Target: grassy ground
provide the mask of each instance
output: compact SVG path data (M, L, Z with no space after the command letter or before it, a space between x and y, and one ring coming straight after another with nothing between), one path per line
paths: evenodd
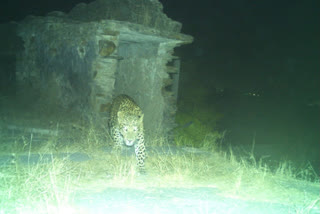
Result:
M149 155L146 162L147 175L139 175L136 166L135 157L131 156L126 157L111 153L104 152L103 147L112 144L104 126L98 126L94 123L84 125L80 123L67 123L43 122L52 120L46 118L42 121L40 117L32 117L31 113L27 120L21 120L13 118L23 118L17 112L2 114L2 126L0 134L0 147L1 155L13 155L12 162L0 166L0 213L79 213L73 206L76 192L99 192L109 187L133 188L144 189L152 187L166 187L170 188L183 187L213 187L219 189L221 195L241 200L264 201L300 206L295 213L306 213L313 208L319 206L319 196L318 191L307 191L310 189L319 191L319 178L312 168L296 169L289 161L279 163L277 169L272 169L261 160L257 160L253 153L241 156L235 156L231 147L228 151L220 149L226 133L214 131L214 117L205 122L201 115L201 111L194 111L191 115L186 112L177 115L179 126L175 131L175 142L169 142L163 136L153 137L147 145L150 150L155 146L164 146L173 144L182 150L187 148L190 153L154 153ZM63 158L54 158L48 163L25 164L19 161L18 156L22 154L30 157L31 154L55 154L63 152L79 152L87 154L91 159L83 162L73 162ZM10 122L24 126L35 127L37 123L41 127L46 127L60 131L59 135L47 137L39 141L30 133L20 133L8 132L5 125ZM30 120L30 118L37 118L37 121Z
M125 157L110 153L103 152L100 148L106 143L93 138L94 130L90 130L86 138L71 147L66 147L58 151L50 151L50 146L44 145L33 150L31 139L23 141L24 149L20 148L19 152L14 148L17 144L2 150L3 154L30 154L39 152L44 153L73 152L83 152L90 156L90 160L82 162L72 162L65 159L55 158L47 164L24 164L15 159L9 164L1 166L0 181L0 213L10 213L15 212L24 213L28 210L36 210L40 213L57 213L67 209L75 213L72 207L74 193L78 191L98 192L110 187L133 188L142 189L152 187L217 187L224 196L246 200L264 201L296 205L297 204L304 205L305 210L296 211L302 214L315 206L319 206L319 195L307 193L303 188L294 188L298 186L310 185L319 189L319 181L307 182L313 176L312 172L295 172L289 163L281 163L276 171L271 171L267 166L252 157L237 158L233 155L231 147L229 153L218 150L218 142L211 141L205 142L213 138L204 139L204 145L194 151L210 151L210 155L198 155L197 153L165 155L161 153L148 156L146 165L147 175L140 175L135 168L135 157ZM305 173L305 180L300 181L294 180L298 173ZM153 142L157 144L165 139L158 138ZM178 142L180 146L185 142ZM53 144L49 140L47 144Z

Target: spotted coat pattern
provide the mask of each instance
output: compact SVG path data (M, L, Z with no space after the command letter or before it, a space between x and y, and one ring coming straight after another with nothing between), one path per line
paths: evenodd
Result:
M134 146L137 162L137 164L140 169L144 169L145 163L145 151L144 136L143 119L144 115L141 109L132 98L127 95L122 94L116 97L113 101L111 107L109 125L111 136L115 144L116 149L125 146L129 147Z

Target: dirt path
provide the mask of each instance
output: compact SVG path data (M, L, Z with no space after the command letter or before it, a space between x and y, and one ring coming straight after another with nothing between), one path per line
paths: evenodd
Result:
M75 207L87 213L168 213L214 213L225 214L230 213L263 214L273 214L298 213L299 207L290 207L282 204L265 202L246 201L219 196L219 190L212 188L155 188L142 190L134 189L109 188L97 193L91 194L80 192L75 195ZM314 209L307 213L314 214L319 213L319 210Z

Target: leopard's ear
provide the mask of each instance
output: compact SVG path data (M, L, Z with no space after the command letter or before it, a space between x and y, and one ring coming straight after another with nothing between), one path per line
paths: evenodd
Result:
M117 113L118 119L122 119L124 117L124 113L122 111L118 111Z
M143 122L144 114L140 114L142 115L139 115L139 119L142 123Z

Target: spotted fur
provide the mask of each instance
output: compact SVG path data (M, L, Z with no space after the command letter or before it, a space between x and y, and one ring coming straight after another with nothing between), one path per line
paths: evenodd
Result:
M132 98L126 95L119 95L112 101L110 116L109 125L111 136L115 144L115 147L121 148L122 146L126 146L130 147L134 145L137 162L137 164L140 169L144 169L146 155L145 155L144 132L143 123L143 119L144 115L141 109Z

